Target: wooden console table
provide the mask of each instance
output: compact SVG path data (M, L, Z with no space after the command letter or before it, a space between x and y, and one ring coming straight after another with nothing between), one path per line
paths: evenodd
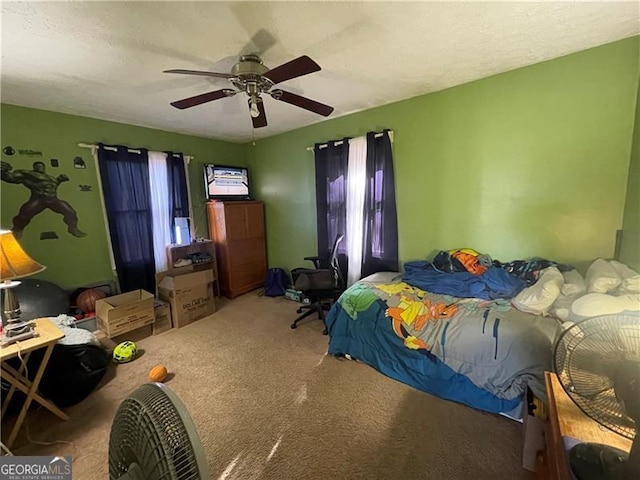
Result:
M579 408L566 394L555 373L545 372L545 381L548 400L548 421L545 431L545 449L540 453L536 473L536 479L572 480L568 457L562 437L569 437L584 442L595 442L610 445L629 452L631 445L631 441L602 426L582 412Z
M35 400L61 419L66 421L70 418L50 401L37 394L39 384L56 342L65 336L63 332L49 320L44 318L35 320L37 336L32 338L5 346L0 346L0 374L11 386L4 400L4 404L0 416L2 420L16 388L24 393L26 397L14 426L9 435L6 445L10 448L15 440L25 418L31 402ZM45 349L43 358L37 370L33 381L29 380L24 369L32 352L40 349ZM7 360L21 356L23 361L17 370L7 364Z

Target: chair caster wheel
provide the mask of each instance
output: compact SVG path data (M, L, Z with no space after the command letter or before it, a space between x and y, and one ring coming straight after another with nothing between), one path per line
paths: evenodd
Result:
M292 329L296 329L297 327L298 326L294 323L290 325L291 330Z
M301 314L303 310L301 309L303 308L298 308L297 311L298 314Z
M322 333L324 335L328 335L328 330L326 329L324 329Z

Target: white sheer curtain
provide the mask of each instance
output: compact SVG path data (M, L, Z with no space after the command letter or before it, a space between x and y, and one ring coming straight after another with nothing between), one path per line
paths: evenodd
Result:
M166 246L172 243L171 226L174 223L169 210L167 162L165 153L148 151L149 167L149 173L151 196L151 205L154 230L153 234L154 254L156 272L164 271L168 269L168 265L166 251Z
M347 287L351 285L360 279L361 273L363 250L363 241L364 230L363 226L364 216L364 204L366 181L366 169L367 141L366 136L349 139L348 178L346 196L346 229L348 264Z

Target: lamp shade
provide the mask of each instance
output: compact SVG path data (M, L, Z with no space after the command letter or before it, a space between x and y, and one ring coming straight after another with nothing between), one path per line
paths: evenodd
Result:
M15 238L12 232L7 230L0 230L0 280L7 280L29 276L43 271L46 267L33 260L22 248Z

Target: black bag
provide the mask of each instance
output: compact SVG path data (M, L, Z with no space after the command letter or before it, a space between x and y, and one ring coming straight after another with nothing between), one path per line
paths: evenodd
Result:
M285 290L289 287L290 283L287 272L281 268L272 268L267 271L264 286L264 294L271 297L282 296L285 294Z
M61 408L77 404L88 396L97 386L104 376L112 362L110 362L110 355L102 348L91 344L71 345L55 344L39 386L40 393L46 398ZM44 349L39 349L31 353L27 362L29 380L33 381L44 354ZM17 412L24 402L25 396L20 391L16 390L6 411L13 413ZM3 380L1 400L3 408L10 385ZM13 368L19 369L21 365L19 358L13 358L7 361Z
M57 344L54 348L40 384L39 388L44 397L49 399L59 407L65 407L77 404L85 398L95 389L102 379L111 363L109 354L102 348L91 344L73 345L65 345Z

